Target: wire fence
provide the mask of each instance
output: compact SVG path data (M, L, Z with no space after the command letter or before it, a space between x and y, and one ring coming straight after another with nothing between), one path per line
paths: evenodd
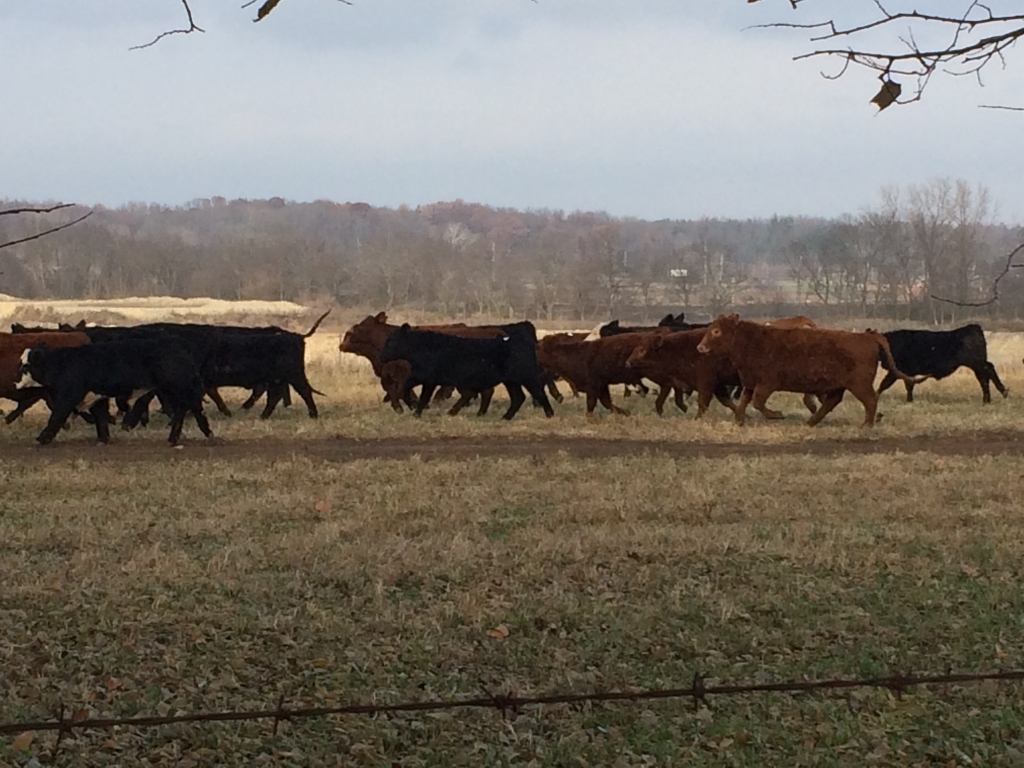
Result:
M710 696L733 696L760 693L781 693L794 694L862 688L887 689L899 695L916 686L963 684L991 681L1024 681L1024 670L1002 670L990 672L925 675L903 674L877 678L839 679L761 683L708 685L702 675L696 673L690 686L685 688L649 689L630 691L601 691L586 693L558 692L534 696L518 696L489 693L473 698L381 704L362 704L316 707L288 708L283 695L274 708L249 711L229 711L112 718L67 717L63 706L56 720L0 724L0 735L25 733L31 731L58 731L57 746L63 736L77 729L107 729L117 726L142 728L185 723L272 720L275 735L282 721L338 715L359 715L366 716L476 708L497 709L505 716L524 707L548 705L569 705L603 702L635 702L674 699L692 699L695 709Z

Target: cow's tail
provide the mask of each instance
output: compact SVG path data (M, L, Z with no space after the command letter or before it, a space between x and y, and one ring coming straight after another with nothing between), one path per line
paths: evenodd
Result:
M922 376L912 377L905 374L899 370L892 356L890 347L888 341L884 335L878 332L868 330L874 336L881 353L881 360L883 367L898 378L906 383L917 384L930 378L928 375Z
M325 313L318 318L308 332L304 334L304 338L308 338L313 335L323 320L329 315L332 310L328 309Z

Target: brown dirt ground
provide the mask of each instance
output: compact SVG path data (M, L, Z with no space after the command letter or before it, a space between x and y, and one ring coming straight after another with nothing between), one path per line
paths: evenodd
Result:
M594 459L627 456L657 455L684 458L714 458L730 456L779 456L786 455L833 456L923 452L943 456L1024 455L1024 431L1002 430L951 436L932 436L822 440L785 444L713 443L557 436L542 438L463 437L358 439L340 436L326 439L281 439L188 441L175 450L162 441L114 441L104 447L91 440L60 440L43 448L30 443L0 443L0 461L28 463L80 458L103 462L128 463L179 460L203 460L286 459L294 456L332 462L350 462L362 459L407 459L417 456L422 460L464 460L476 458L542 458L560 450L575 458Z

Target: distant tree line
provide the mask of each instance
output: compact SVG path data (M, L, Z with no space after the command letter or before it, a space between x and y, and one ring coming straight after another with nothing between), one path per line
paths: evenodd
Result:
M518 317L586 322L612 316L649 320L680 305L708 315L733 307L761 307L767 312L785 312L796 306L821 313L945 320L958 308L929 298L934 294L965 301L987 295L1002 256L1024 237L1023 231L994 224L988 192L960 181L938 180L919 186L883 190L879 204L858 215L832 220L788 216L759 220L641 220L596 213L503 209L458 201L389 210L355 202L200 199L183 206L131 204L115 209L96 207L89 219L71 227L0 251L0 292L31 298L101 298L140 295L208 296L229 299L333 300L343 305L387 309L415 308L454 317ZM44 225L35 217L0 217L0 241L20 239L82 212L57 210ZM984 311L1014 316L1024 304L1024 283L1014 271L1001 286L1000 299Z

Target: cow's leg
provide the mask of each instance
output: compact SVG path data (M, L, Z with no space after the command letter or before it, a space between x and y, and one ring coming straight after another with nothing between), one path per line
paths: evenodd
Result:
M267 402L263 411L260 415L260 419L267 419L272 415L277 406L283 398L283 394L281 388L277 386L269 386L266 394Z
M63 398L59 396L54 399L50 417L47 423L40 432L36 439L41 445L49 444L59 432L68 419L75 410L76 405L80 402L81 397Z
M774 389L764 384L759 384L754 388L751 400L752 405L768 420L777 420L783 418L780 412L767 408L766 403L769 397L774 393Z
M586 390L586 416L591 419L595 419L596 415L595 411L598 398L593 387L591 387Z
M990 380L986 366L991 364L987 364L977 367L971 367L982 389L983 395L983 404L991 404L991 397Z
M176 405L172 410L172 415L168 442L172 445L177 445L179 442L186 413L185 409Z
M4 419L6 424L11 424L25 412L40 400L44 399L44 394L38 393L18 401L15 409L11 413L6 415Z
M195 404L189 409L193 415L197 425L206 438L211 438L213 435L210 424L203 410L202 399L201 396Z
M673 386L675 404L683 413L687 413L688 407L685 401L683 388L679 386Z
M122 419L122 430L127 431L142 423L142 419L144 415L148 414L150 403L156 394L154 390L145 393L136 399L136 401Z
M307 410L309 417L314 419L318 418L318 410L314 400L312 388L304 374L293 378L290 382L282 382L282 386L286 389L289 384L299 395L307 406ZM275 394L278 400L283 399L283 393L278 390ZM272 387L270 392L277 388Z
M100 397L89 407L89 413L94 417L98 441L105 444L109 442L109 398L105 397Z
M812 415L816 413L818 409L818 405L815 400L815 395L809 393L805 393L802 399L805 406Z
M448 411L448 415L452 416L456 415L477 396L478 391L469 389L459 389L460 397ZM436 394L433 399L433 402L439 402Z
M433 382L424 382L421 387L420 395L414 413L415 416L420 417L430 401L436 386Z
M575 384L571 380L567 380L568 385L569 385L572 396L575 398L579 396L579 391Z
M525 384L535 403L539 402L540 406L548 418L553 417L554 411L545 393L543 383L538 380Z
M904 381L904 384L906 392L906 402L911 403L913 402L913 393L916 383L911 381ZM983 384L983 391L985 387Z
M655 401L655 408L656 412L659 416L663 415L664 402L666 401L671 388L663 385L659 387L658 394Z
M455 388L451 386L440 386L433 398L433 402L441 402L449 400L454 395Z
M821 395L821 404L815 410L807 422L807 426L813 426L817 424L842 401L845 391L843 388L836 390L832 390ZM877 396L872 388L872 394L877 400Z
M525 395L522 388L518 383L506 383L504 385L510 398L510 405L507 411L503 414L502 419L507 420L511 420L516 414L525 401Z
M494 392L494 388L488 388L480 392L480 404L478 409L477 416L481 417L486 415L493 397Z
M553 399L560 404L564 402L564 397L559 390L556 382L553 378L546 381L546 387L552 399Z
M269 387L265 384L260 384L253 388L249 397L245 400L241 406L242 410L250 410L259 401L266 392Z
M595 388L599 394L597 396L603 406L613 413L626 416L630 415L628 411L614 405L611 399L609 388L607 384L603 384L596 387L588 387L588 391Z
M732 388L724 385L708 385L698 389L698 403L703 397L704 403L703 408L705 412L710 403L712 396L735 415L737 410L737 405L732 396Z
M1009 390L1000 379L993 364L987 361L986 360L985 367L989 378L1003 397L1007 398L1009 394Z
M224 401L215 387L211 387L206 390L207 395L216 406L219 412L228 417L232 416L232 413ZM174 412L172 408L172 415Z
M282 405L285 407L290 407L292 404L291 391L289 386L285 385L282 395Z
M865 415L864 427L872 427L875 422L875 418L877 410L878 395L873 388L870 383L866 385L854 387L850 387L849 391L864 405Z
M742 425L745 421L745 417L746 409L751 400L753 393L753 389L743 388L739 402L734 411L734 416L736 423Z
M638 394L643 397L646 397L650 390L641 380L637 386Z

